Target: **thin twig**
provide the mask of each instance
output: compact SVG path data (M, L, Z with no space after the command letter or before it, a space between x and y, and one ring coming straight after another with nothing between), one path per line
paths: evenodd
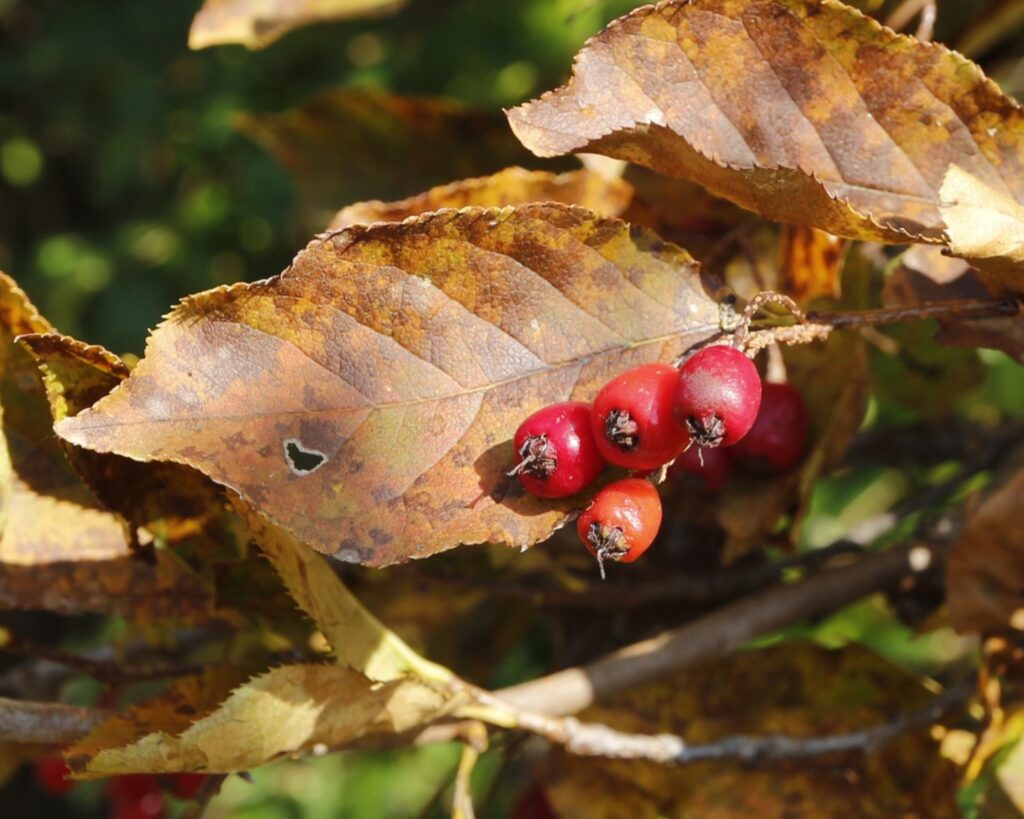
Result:
M84 708L55 703L27 702L0 697L0 742L10 742L26 744L65 745L78 739L110 716L109 712L100 709Z
M840 328L881 325L932 318L953 318L963 320L1015 316L1021 314L1022 306L1020 301L1010 299L978 298L919 303L915 305L854 311L825 312L813 311L807 314L808 322Z
M484 592L489 597L525 600L538 607L607 611L625 611L673 601L708 604L725 601L760 590L775 583L792 570L816 571L837 557L862 554L863 548L847 538L833 544L779 560L696 574L675 575L641 584L589 583L580 590L539 586L526 577L516 581L496 582L472 581L474 590ZM451 588L466 588L466 578L423 576L425 582Z
M118 685L130 682L137 682L192 675L200 673L204 670L205 666L193 663L185 664L143 667L124 667L112 661L93 659L31 641L13 634L3 628L0 637L0 651L21 656L45 660L88 675L108 685Z
M869 753L904 734L933 724L951 710L965 703L975 688L970 682L952 687L923 707L899 716L892 721L867 729L829 736L811 737L793 737L782 735L752 736L734 736L712 743L691 746L681 737L669 734L635 734L622 732L598 723L584 723L570 716L554 717L513 708L487 692L475 692L482 718L540 735L577 755L624 759L640 759L666 764L684 765L707 760L733 760L751 763L786 761L836 753L859 751Z
M911 547L905 546L882 553L870 555L848 566L824 570L802 581L777 587L743 599L684 625L612 653L585 666L563 670L532 681L498 691L496 695L509 704L550 715L565 715L579 712L597 701L607 699L626 689L670 675L693 665L730 654L754 639L786 626L834 612L868 595L894 588L904 576L914 571L910 561ZM936 547L931 565L944 558L944 552Z

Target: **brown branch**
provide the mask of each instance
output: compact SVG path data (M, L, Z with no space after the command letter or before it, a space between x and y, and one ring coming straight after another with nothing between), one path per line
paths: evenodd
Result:
M118 685L130 682L137 682L192 675L203 672L204 666L197 664L185 664L142 667L124 667L112 661L94 659L31 641L13 634L4 628L0 640L0 651L20 656L43 660L61 665L71 670L86 674L107 685Z
M503 726L535 733L577 755L619 759L641 759L660 763L681 765L710 760L730 760L752 763L786 761L842 752L871 752L902 735L933 724L950 711L964 704L976 686L967 682L951 688L922 708L903 714L886 723L867 729L829 736L793 737L783 735L751 736L733 736L708 744L690 745L681 737L669 734L637 734L621 732L603 724L582 722L571 716L553 717L511 706L492 694L478 690L471 692L482 718Z
M577 713L599 700L607 699L624 690L680 671L695 664L728 655L754 639L789 625L834 612L868 595L895 587L904 576L914 572L910 559L911 547L900 547L888 552L870 555L848 566L824 570L800 582L776 587L734 603L684 625L612 653L585 666L563 670L538 679L495 692L501 700L516 707L553 716ZM932 558L945 558L941 549L934 548ZM915 565L922 565L918 554Z
M1016 316L1021 314L1022 306L1020 301L1011 299L977 298L920 303L915 305L854 311L827 312L815 311L808 313L807 318L810 323L826 325L837 328L883 325L913 320L936 318L975 319Z
M100 709L84 708L55 703L27 702L0 697L0 742L11 742L25 744L66 745L80 738L109 716L109 712Z

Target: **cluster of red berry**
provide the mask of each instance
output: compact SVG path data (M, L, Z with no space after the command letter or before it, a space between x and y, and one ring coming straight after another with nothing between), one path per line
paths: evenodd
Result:
M592 406L582 402L565 402L545 407L524 420L513 439L517 462L510 474L517 476L526 490L539 497L558 498L574 495L594 482L608 463L646 474L682 456L686 464L695 463L694 471L703 472L712 461L723 463L716 453L745 441L746 454L781 470L793 465L801 456L806 432L806 414L800 394L787 385L764 385L751 359L733 347L717 345L701 349L677 368L664 364L646 364L623 373L602 388ZM649 548L660 527L663 509L655 486L639 476L613 482L599 491L590 506L578 517L577 529L585 545L597 559L604 576L603 561L633 562ZM799 403L794 410L793 394Z
M169 791L178 799L186 800L194 797L205 778L203 774L182 773L160 777L149 774L125 775L111 778L107 787L112 807L111 819L163 819L166 812L165 791ZM69 778L69 770L66 763L60 756L39 758L35 766L35 777L40 788L54 796L62 796L74 789L76 782Z

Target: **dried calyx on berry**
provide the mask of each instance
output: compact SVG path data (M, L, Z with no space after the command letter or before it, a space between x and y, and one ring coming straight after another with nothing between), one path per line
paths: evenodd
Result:
M621 374L604 386L595 399L592 418L593 433L601 453L607 461L629 469L643 470L656 468L674 459L686 444L686 431L673 417L672 402L677 376L676 370L668 364L653 363L640 366Z
M558 464L557 454L555 447L551 445L546 434L529 435L518 449L517 454L519 461L515 467L507 473L511 477L524 474L540 479L548 479L555 471Z
M748 357L733 347L717 345L700 350L683 363L679 371L674 400L674 411L677 422L685 426L693 443L701 447L731 446L741 440L751 428L756 418L761 400L761 380L756 368Z
M662 516L662 506L656 488L646 480L631 478L612 483L600 490L592 503L580 516L577 522L577 531L585 546L597 559L602 578L605 577L604 561L609 560L628 563L639 558L652 544L660 527Z
M517 462L508 474L517 478L526 490L536 496L546 498L566 497L582 491L598 477L605 467L605 461L599 451L593 435L590 406L583 402L569 401L547 406L529 416L518 428L513 441Z

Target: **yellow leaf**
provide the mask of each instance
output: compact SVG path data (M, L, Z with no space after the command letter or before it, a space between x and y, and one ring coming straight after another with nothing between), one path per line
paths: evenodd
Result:
M100 750L80 771L85 775L104 776L121 773L195 771L226 773L250 769L288 756L342 747L364 737L401 733L445 714L448 704L442 694L421 682L408 679L376 684L354 670L334 665L296 665L275 669L254 679L234 691L217 709L179 733L153 732L126 746Z
M189 35L189 47L197 50L211 46L237 43L252 49L264 48L294 29L314 23L383 15L399 10L408 0L207 0L194 18Z
M947 171L940 193L940 207L952 252L969 260L1006 288L1020 290L1024 265L1024 207L1001 190L996 189L962 168L955 165Z

